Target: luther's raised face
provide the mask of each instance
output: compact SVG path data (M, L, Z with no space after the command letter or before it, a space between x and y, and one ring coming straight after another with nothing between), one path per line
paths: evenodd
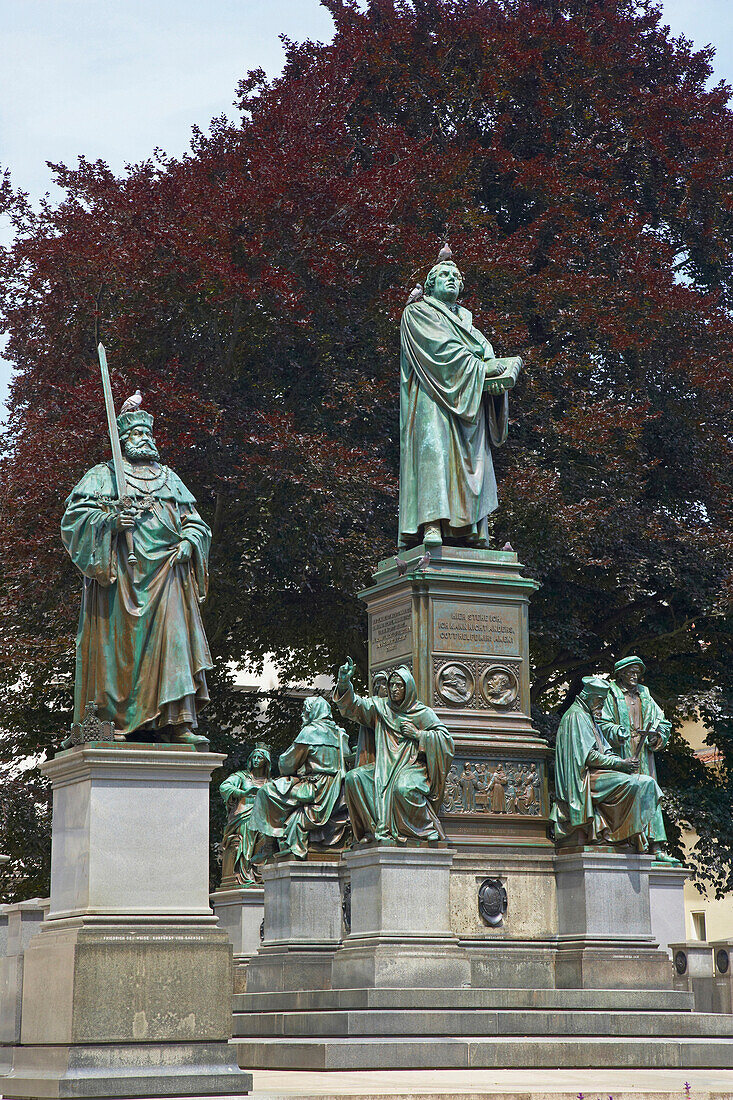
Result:
M462 278L456 265L451 262L446 262L437 266L434 275L434 281L429 291L432 297L449 304L454 304L458 298L462 285Z
M401 677L397 676L391 676L388 682L388 689L390 701L398 706L404 702L406 691L405 684Z
M150 427L144 424L140 424L133 427L125 437L124 446L125 457L132 462L156 461L160 458Z

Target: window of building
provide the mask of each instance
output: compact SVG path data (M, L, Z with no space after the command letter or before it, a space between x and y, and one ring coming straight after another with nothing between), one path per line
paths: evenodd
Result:
M694 940L707 941L706 928L706 917L705 912L692 912L691 914Z

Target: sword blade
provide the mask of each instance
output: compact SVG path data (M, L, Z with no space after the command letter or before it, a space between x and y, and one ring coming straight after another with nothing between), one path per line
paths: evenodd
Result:
M113 464L119 500L127 496L127 486L122 453L113 399L105 348L101 342L98 345L98 353L101 372L108 427L112 452Z

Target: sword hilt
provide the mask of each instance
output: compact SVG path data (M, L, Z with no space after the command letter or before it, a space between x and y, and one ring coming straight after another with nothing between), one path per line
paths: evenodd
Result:
M127 554L128 562L134 567L137 563L137 559L135 555L133 533L131 530L125 530L125 540L127 548ZM132 506L132 500L129 496L125 496L120 502L123 509L128 511Z

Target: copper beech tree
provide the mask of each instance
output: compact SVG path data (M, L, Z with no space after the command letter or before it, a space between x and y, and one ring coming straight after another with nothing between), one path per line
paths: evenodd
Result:
M249 702L231 690L230 664L276 653L285 679L330 670L346 650L365 668L364 614L355 595L376 559L395 550L398 429L398 319L408 293L429 267L446 235L466 279L466 303L500 355L520 349L528 364L513 397L511 438L497 457L500 505L492 531L500 546L509 539L541 586L531 605L535 720L551 739L558 710L584 674L610 668L614 656L642 652L652 687L672 717L703 716L719 754L718 772L705 771L677 734L660 763L671 827L692 823L698 832L697 867L719 887L733 886L731 594L731 363L733 359L733 123L728 86L711 84L711 52L670 36L652 0L323 0L336 25L331 44L286 42L285 68L276 80L252 71L239 85L237 122L217 118L180 161L159 154L117 176L101 161L53 166L64 199L34 207L5 180L0 201L15 223L15 242L0 255L0 306L15 370L2 455L1 659L4 765L51 750L68 724L79 582L58 540L63 498L89 463L109 456L94 348L99 335L107 346L117 403L139 387L154 415L161 452L192 488L214 532L207 630L219 669L208 714L213 746L236 754ZM30 818L47 830L43 783L32 768L12 778L0 848L10 850L11 897L41 891L48 849L24 847ZM286 701L278 700L274 735L287 738Z

